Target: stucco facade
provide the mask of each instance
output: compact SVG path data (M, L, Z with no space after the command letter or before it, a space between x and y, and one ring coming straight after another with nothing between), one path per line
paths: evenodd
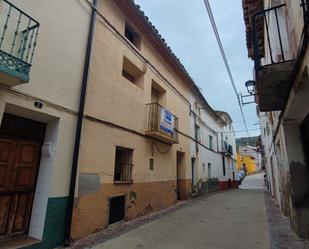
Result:
M191 141L191 157L196 161L195 165L191 165L192 169L192 180L196 194L203 192L207 189L208 182L214 179L218 180L218 186L220 190L231 188L236 188L237 175L235 155L236 151L235 144L235 135L230 117L226 112L215 111L202 99L196 96L192 96L191 101L191 105L193 108L191 109L190 126L191 136L196 139Z
M41 150L35 187L28 228L24 228L28 236L37 240L35 244L28 248L51 248L62 244L64 237L64 226L71 173L72 157L75 138L76 116L78 109L82 79L90 16L90 9L85 2L72 0L64 1L59 0L51 1L35 0L15 1L8 1L39 22L40 26L29 78L29 82L10 87L10 82L2 73L0 79L0 123L4 115L13 115L14 119L25 118L30 122L39 122L47 127L41 141ZM7 52L11 52L7 49L12 43L12 38L15 31L19 14L17 9L12 8L2 49ZM5 22L9 5L5 1L0 1L1 21ZM28 22L27 16L22 17L15 43L19 42L23 24ZM18 139L28 140L29 133L20 132ZM68 8L70 15L73 21L68 20ZM24 129L23 124L19 122L19 128ZM5 132L1 131L1 135L8 137ZM15 140L17 136L13 136L9 139ZM35 39L29 35L28 39ZM2 211L5 206L1 206Z
M125 0L100 0L96 10L90 1L83 0L51 1L35 0L16 1L0 1L0 37L4 39L0 43L0 210L0 240L12 241L13 237L20 235L27 238L23 248L52 248L70 242L70 204L75 192L71 233L72 239L77 239L102 229L114 222L132 219L176 204L177 200L185 200L199 193L197 186L200 182L206 183L210 178L217 178L221 189L235 186L236 169L235 165L236 149L232 121L227 113L214 111L209 105L178 59L172 52L153 26L133 2ZM94 36L91 40L92 17L96 17ZM201 136L196 138L195 125L201 125ZM79 141L79 124L81 124L81 140ZM16 177L16 181L5 180ZM85 109L81 108L85 99ZM9 220L16 216L20 219ZM78 174L75 180L75 168Z
M146 19L131 1L113 1L101 0L98 5L98 14L96 24L90 79L88 84L84 123L82 133L81 149L79 157L79 170L73 216L72 237L76 239L102 229L112 223L114 215L119 215L122 219L129 220L176 204L177 199L185 200L191 197L194 193L192 182L194 173L200 179L207 179L207 175L203 173L202 165L207 161L199 159L203 157L209 162L213 162L213 176L228 183L228 178L232 179L233 156L226 156L227 164L227 177L222 177L222 150L217 148L217 133L230 123L209 107L212 116L205 112L205 123L214 121L219 124L214 129L213 149L209 150L207 141L199 141L200 151L197 156L191 147L197 142L192 129L192 117L196 111L191 97L198 99L200 103L208 105L194 83L176 58L167 47ZM177 140L172 143L163 142L161 138L151 137L148 133L150 118L149 104L154 102L158 104L177 118ZM118 158L120 149L128 153L132 166L129 179L118 180L116 175ZM121 206L124 211L120 210L116 214L112 207L114 198L123 198ZM230 142L235 149L235 141L232 135ZM126 32L131 32L130 36L137 36L130 39ZM196 171L191 170L194 163Z
M263 162L266 169L268 187L270 192L280 206L284 214L290 217L292 225L300 237L309 238L308 184L309 180L308 173L308 117L309 113L308 106L309 87L308 68L309 59L308 50L308 3L304 1L296 1L290 0L280 1L260 0L267 16L268 32L265 25L262 30L265 38L259 35L265 56L261 60L261 65L255 65L257 85L257 99L261 129L261 136L263 147ZM262 80L275 83L264 88ZM252 57L258 62L257 50ZM262 70L269 66L268 75ZM244 2L244 9L251 5ZM278 25L282 40L278 35ZM249 22L246 30L250 30ZM248 16L245 12L245 21ZM255 13L252 8L252 15Z

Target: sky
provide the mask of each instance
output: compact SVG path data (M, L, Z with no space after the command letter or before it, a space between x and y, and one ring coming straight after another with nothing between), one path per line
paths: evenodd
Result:
M201 90L206 99L213 109L225 111L229 113L233 120L233 126L237 137L247 136L245 130L238 104L236 96L234 92L226 70L212 29L203 0L135 0L136 4L140 5L145 14L156 27L167 43L182 63ZM245 32L241 0L209 0L217 25L238 92L248 94L244 85L247 80L252 79L253 67L253 62L248 58L247 54ZM250 104L243 107L244 112L250 136L260 135L259 127L255 104Z

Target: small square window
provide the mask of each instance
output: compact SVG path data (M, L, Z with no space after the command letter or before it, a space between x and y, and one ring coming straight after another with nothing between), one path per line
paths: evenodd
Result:
M126 22L124 36L136 47L139 49L140 47L140 35L135 32L133 28L129 25Z
M122 71L122 76L124 77L128 80L133 83L135 83L135 77L124 69Z
M129 81L139 87L142 88L143 78L143 72L135 65L130 60L125 57L123 57L122 76Z

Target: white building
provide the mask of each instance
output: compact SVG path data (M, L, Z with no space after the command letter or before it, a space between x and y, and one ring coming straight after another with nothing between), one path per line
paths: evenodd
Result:
M195 142L191 142L192 172L193 186L198 190L207 191L208 181L217 180L218 188L221 190L237 187L238 176L236 166L236 144L235 135L232 124L232 120L226 112L218 111L213 110L204 99L199 100L193 99L191 102L192 106L190 127L191 131L191 136L195 138Z

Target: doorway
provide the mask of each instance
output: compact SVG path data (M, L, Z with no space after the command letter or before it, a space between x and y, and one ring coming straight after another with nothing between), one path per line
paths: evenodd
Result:
M41 147L43 142L45 131L45 124L35 121L4 113L0 129L0 239L5 240L14 236L27 234L29 226L31 212L38 173L41 154Z
M119 221L124 220L125 216L125 196L116 196L118 197L113 197L110 199L110 203L109 220L109 224L112 224Z
M192 193L195 193L195 189L196 179L195 175L196 173L196 168L195 170L196 164L196 158L191 157L193 158L191 158L192 174Z
M276 184L275 176L274 173L274 169L273 158L271 155L270 159L271 173L272 179L271 190L274 198L277 199Z
M185 153L178 151L177 152L176 160L177 162L176 168L177 166L176 173L176 186L177 200L181 200L184 199L183 195L184 189L183 191L183 187L181 187L182 182L181 181L181 177L183 173L185 168L184 165Z
M307 115L307 116L303 122L302 123L300 129L301 129L301 133L303 148L303 150L305 158L305 173L303 174L305 178L304 182L303 180L304 185L303 188L305 191L303 199L303 206L305 206L308 210L309 208L309 115Z

